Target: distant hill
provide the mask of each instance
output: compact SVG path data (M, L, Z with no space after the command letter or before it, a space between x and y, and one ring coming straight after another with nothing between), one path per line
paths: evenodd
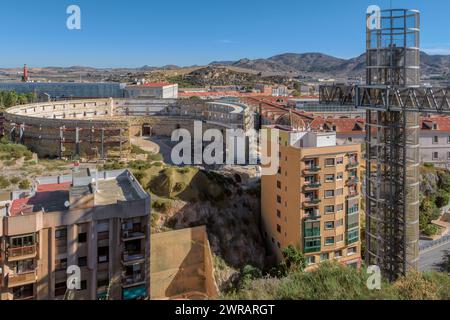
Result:
M243 59L233 62L235 63L228 62L224 65L248 69L265 73L290 73L314 76L344 77L353 76L363 76L365 71L365 54L349 59L343 59L320 53L285 53L265 59L257 59L253 60L247 59ZM429 55L421 51L421 58L422 76L429 76L435 74L441 74L450 73L450 55ZM221 63L215 62L214 65L218 65Z
M29 69L32 79L43 81L110 81L131 82L137 79L145 78L156 81L174 80L185 75L195 76L199 73L207 73L198 75L201 79L194 82L198 85L230 84L225 81L237 81L235 73L244 73L248 75L237 75L241 82L253 81L260 76L267 77L278 77L289 78L296 76L315 79L320 78L330 78L345 79L349 77L365 77L365 54L349 59L338 58L322 53L312 52L310 53L286 53L273 56L266 59L242 59L235 61L214 61L206 66L195 66L185 67L174 65L168 65L161 67L156 67L148 65L138 68L96 68L81 66L34 68ZM450 80L450 55L430 55L421 51L421 70L423 79ZM20 81L22 67L0 69L0 81ZM209 74L222 73L221 67L226 68L232 76L209 83Z

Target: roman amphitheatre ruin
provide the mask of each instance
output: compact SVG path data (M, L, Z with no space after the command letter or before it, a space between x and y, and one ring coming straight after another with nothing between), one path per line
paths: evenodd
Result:
M213 127L220 130L231 129L238 129L249 130L253 125L253 115L247 106L236 101L167 100L111 99L98 99L48 102L16 106L8 109L4 112L5 122L5 135L12 141L26 145L41 157L73 159L77 157L95 159L120 158L126 157L131 152L131 142L134 137L139 137L156 135L171 136L173 129L185 128L193 133L194 121L202 121L204 131Z

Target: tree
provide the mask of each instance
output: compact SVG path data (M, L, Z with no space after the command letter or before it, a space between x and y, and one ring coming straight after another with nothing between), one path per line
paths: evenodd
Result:
M442 208L448 205L450 201L450 198L448 192L444 190L440 190L439 194L436 196L435 203L438 208Z
M291 271L295 270L302 271L305 269L306 265L306 260L304 256L298 249L291 245L289 246L283 250L282 255L283 253L284 262L286 265L287 269Z

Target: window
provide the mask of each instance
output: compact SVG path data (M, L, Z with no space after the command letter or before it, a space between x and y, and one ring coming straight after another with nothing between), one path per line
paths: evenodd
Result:
M343 180L343 173L341 172L339 173L337 173L336 178L337 181L339 181Z
M12 248L25 247L29 246L33 246L36 242L36 240L35 235L27 235L29 236L14 237L10 239L10 244Z
M345 237L341 234L342 235L337 235L336 238L336 243L338 243L343 242L344 238Z
M280 250L281 249L281 245L280 242L277 242L277 246Z
M87 290L87 282L86 280L82 280L81 282L80 280L80 290Z
M23 260L12 262L12 264L10 266L11 271L15 274L21 274L26 273L32 271L34 271L36 267L35 266L35 260L33 259L25 259L27 260Z
M336 211L339 212L343 211L343 204L338 204L336 207Z
M336 192L336 196L340 196L343 195L343 189L341 188L342 189L337 189Z
M331 158L330 159L326 159L325 162L325 166L329 167L330 166L334 166L335 164L335 159Z
M63 229L59 229L55 230L55 239L58 240L63 240L67 238L67 229L65 228Z
M280 189L281 189L281 182L279 181L277 181L277 188Z
M439 140L438 136L434 136L433 139L433 144L438 144Z
M348 244L352 244L358 241L359 239L359 229L357 229L355 230L349 231L347 234L347 242Z
M281 203L282 201L281 196L277 195L277 203Z
M67 270L67 260L65 257L64 259L60 259L55 261L55 271L63 271Z
M103 287L107 287L109 284L109 279L105 278L107 279L98 279L97 282L97 287L99 288Z
M327 205L329 206L325 206L325 214L333 214L334 212L334 206L332 205Z
M109 247L107 246L105 247L99 247L98 250L98 262L101 263L105 263L109 261Z
M87 239L87 233L79 233L78 236L78 243L86 243Z
M337 220L335 226L338 227L344 226L343 225L343 219L339 219L338 222Z
M280 233L281 233L281 226L279 225L277 225L277 232Z
M334 197L334 190L326 190L325 193L325 198L330 198Z
M448 152L447 157L448 160L450 160L450 152Z
M281 211L279 210L277 210L277 217L280 218L281 218Z
M437 160L439 157L439 153L437 152L433 152L432 154L432 158L433 160Z
M335 258L339 258L342 257L342 250L337 250L339 251L335 251L334 256Z
M87 257L79 257L78 260L78 265L79 267L83 267L87 266Z
M348 208L348 214L350 215L355 214L359 212L359 204L356 204L352 205L352 206Z
M325 244L326 246L333 245L335 240L334 237L326 237L325 240Z
M320 259L321 261L325 261L329 259L329 253L323 253L320 255Z
M448 138L447 143L450 143L450 136L448 136Z
M308 265L312 265L316 263L316 261L315 256L308 256L310 257L306 257L306 261Z
M334 229L334 222L332 221L327 221L323 224L325 225L325 230L329 230Z
M437 130L438 129L438 125L435 123L433 123L433 130Z
M330 183L330 182L334 182L334 176L335 178L334 174L328 174L330 175L325 175L325 182Z
M351 247L353 248L348 248L347 253L347 255L352 255L357 253L357 248L355 247Z
M343 164L344 159L342 158L344 157L340 157L336 159L336 164L339 165Z
M55 284L55 295L56 297L60 296L64 296L67 290L67 287L66 282L60 282Z

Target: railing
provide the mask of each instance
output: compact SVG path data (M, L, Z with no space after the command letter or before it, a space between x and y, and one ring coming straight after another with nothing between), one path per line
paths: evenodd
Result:
M28 271L23 273L15 274L9 274L7 275L8 283L8 287L12 287L28 283L35 282L37 279L36 269L31 271Z
M125 276L122 280L122 285L126 286L133 285L142 282L146 281L145 280L145 278L143 274L139 274L137 275L129 276Z
M348 197L345 198L349 199L357 197L361 196L360 195L359 193L352 193L346 196Z
M145 254L143 253L123 253L122 257L124 262L129 262L139 260L141 260L145 258Z
M132 230L126 230L122 231L122 239L125 240L136 239L145 237L145 233L143 229L143 228L140 230L136 230L138 231Z
M311 172L315 173L320 171L321 169L321 167L317 166L309 166L305 168L304 171L305 172Z
M359 166L359 162L354 162L347 164L346 168L347 170L351 169L356 168Z
M317 199L305 199L304 204L307 206L313 206L317 205L321 203L321 200L316 198Z
M444 236L439 239L425 243L426 244L419 245L419 249L420 251L424 251L428 249L433 248L440 245L450 242L450 234Z
M360 181L358 177L349 177L348 181L347 179L347 184L349 185L353 185L359 183Z
M304 185L304 189L317 189L321 187L321 183L317 182L313 182L313 183L306 184Z
M8 248L7 252L8 254L8 258L17 258L19 257L32 255L36 254L36 244L34 244L34 245L22 247L12 248Z

